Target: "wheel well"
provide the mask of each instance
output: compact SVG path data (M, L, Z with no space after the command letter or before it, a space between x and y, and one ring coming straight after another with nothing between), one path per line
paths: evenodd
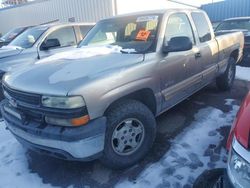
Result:
M236 62L238 60L239 52L239 50L235 50L231 53L230 57L233 57L235 60Z
M119 102L123 100L130 99L136 100L139 101L148 107L154 115L156 115L156 111L157 109L155 96L152 90L150 89L142 89L137 91L120 98L110 104L108 108L106 109L104 114L106 114L109 110L113 106Z

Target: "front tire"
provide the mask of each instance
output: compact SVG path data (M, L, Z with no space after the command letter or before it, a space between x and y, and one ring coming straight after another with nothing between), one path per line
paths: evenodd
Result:
M234 58L230 57L226 71L220 76L216 79L216 83L218 88L223 91L227 91L231 89L233 85L235 79L236 69L236 62Z
M120 169L124 168L129 167L135 164L145 156L152 146L155 138L156 132L156 122L153 114L145 105L140 102L133 100L125 100L118 103L112 108L107 112L107 126L104 151L101 161L104 165L114 169Z

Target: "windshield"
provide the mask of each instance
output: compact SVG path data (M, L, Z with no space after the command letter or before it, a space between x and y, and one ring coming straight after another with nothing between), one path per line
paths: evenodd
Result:
M144 16L136 16L123 18L119 18L111 19L99 22L88 34L82 42L80 43L79 47L86 46L93 46L110 45L119 46L123 49L128 51L131 53L144 53L152 51L155 51L158 28L159 23L160 15L146 15Z
M40 27L42 26L38 27L31 28L27 30L20 35L9 44L11 46L17 46L25 49L30 48L34 45L39 38L48 28L49 27Z
M0 39L5 42L9 42L13 40L16 36L23 32L26 28L24 27L20 28L17 28L13 29L6 34Z
M250 31L250 20L246 19L242 20L233 20L222 22L216 29L216 31L229 30L236 30L234 29L246 30Z

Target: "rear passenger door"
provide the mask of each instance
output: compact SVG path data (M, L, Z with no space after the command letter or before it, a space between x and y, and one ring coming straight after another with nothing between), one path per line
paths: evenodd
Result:
M52 55L56 53L70 50L76 47L77 45L77 41L75 32L74 27L70 26L65 27L61 28L60 28L48 34L42 43L39 48L39 56L41 59ZM57 47L51 48L47 50L42 49L41 47L47 40L51 40L49 39L56 40L60 43L59 44Z
M204 13L200 12L192 12L191 15L198 34L197 39L197 46L199 50L199 51L196 56L197 62L201 65L202 69L203 80L203 84L206 84L212 81L215 77L218 70L217 64L218 60L218 51L219 51L217 42L212 34L213 33L207 18Z

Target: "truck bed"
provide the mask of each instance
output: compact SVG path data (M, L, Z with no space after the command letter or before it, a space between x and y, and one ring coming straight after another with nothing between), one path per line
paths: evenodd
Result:
M228 56L229 58L231 51L232 53L232 49L240 49L238 57L239 58L235 61L239 62L241 57L242 57L244 44L244 34L241 32L237 31L226 31L224 32L219 32L215 33L217 42L218 43L219 51L220 52L219 57L220 59L224 57L224 56Z

